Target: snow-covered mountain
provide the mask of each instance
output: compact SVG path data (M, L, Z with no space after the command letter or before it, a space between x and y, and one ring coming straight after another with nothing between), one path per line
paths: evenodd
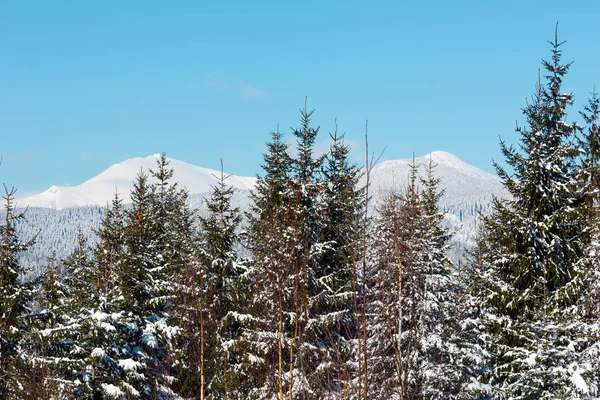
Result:
M435 151L420 158L385 161L373 167L371 174L371 191L375 196L392 191L403 191L408 183L411 165L416 165L420 176L424 178L426 166L432 161L435 167L434 171L435 177L441 180L440 186L445 193L441 201L443 206L459 203L475 203L490 200L493 195L500 196L504 195L504 189L500 181L497 177L464 162L457 157L447 152L441 151Z
M93 205L104 206L114 198L115 190L127 202L136 176L140 171L147 172L151 169L156 170L156 160L161 156L156 154L145 158L140 157L126 160L120 163L113 165L103 172L91 179L77 186L66 187L54 186L41 193L18 200L18 207L37 207L59 209ZM190 194L208 193L217 181L216 177L220 175L220 171L212 170L169 158L170 166L174 168L174 181L187 188ZM254 186L256 178L231 175L227 179L227 183L238 189L247 190Z
M480 213L486 215L491 211L493 197L506 198L508 195L499 178L466 163L452 154L442 151L435 151L424 156L413 159L406 159L385 161L373 167L371 174L371 191L375 208L386 193L395 192L403 192L408 184L412 163L417 166L419 176L424 179L427 165L432 161L435 166L434 173L436 178L440 178L440 189L445 192L440 200L440 208L446 213L445 226L454 234L450 243L454 245L452 249L452 259L457 260L465 249L473 246L480 219Z
M98 227L104 213L104 206L114 197L115 188L126 201L136 175L142 170L146 172L156 167L156 155L144 158L134 158L112 166L99 175L78 186L70 187L54 187L45 192L26 198L18 200L18 207L30 206L25 220L19 223L20 236L26 239L38 234L36 245L24 256L23 262L32 268L32 275L38 275L45 267L47 257L55 250L58 257L67 256L75 248L78 229L88 237L93 237L93 230ZM436 151L422 157L415 158L414 163L422 177L430 158L436 166L435 175L441 179L440 187L445 192L439 204L446 215L446 225L453 233L453 256L455 260L460 256L462 249L470 247L473 243L479 222L479 213L487 214L491 208L493 196L506 197L506 193L498 178L464 162L448 152ZM211 188L220 172L195 166L178 160L169 159L174 171L174 179L190 191L190 206L202 213L206 212L204 198L210 194ZM406 188L413 159L403 159L383 162L374 167L371 172L372 210L376 210L378 202L383 195L392 191L401 192ZM250 203L249 191L255 184L256 178L232 176L226 181L237 188L233 201L234 205L246 211Z

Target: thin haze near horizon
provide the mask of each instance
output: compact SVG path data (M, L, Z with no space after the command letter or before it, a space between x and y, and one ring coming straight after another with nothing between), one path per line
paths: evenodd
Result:
M568 119L579 120L577 113L598 81L600 37L597 31L600 3L589 1L567 6L564 2L431 2L416 4L394 1L221 2L106 1L102 2L5 2L0 5L0 89L0 130L2 138L0 181L23 192L39 192L53 185L77 185L124 159L164 152L171 158L218 170L221 157L228 172L248 176L258 173L269 132L279 126L291 141L291 128L299 125L299 109L308 95L308 107L315 110L313 122L321 127L317 148L326 149L328 136L337 123L354 149L354 157L360 164L364 150L365 119L369 121L369 146L375 153L386 147L384 159L410 158L438 150L446 151L488 172L493 172L491 159L502 160L498 146L499 135L509 143L516 143L515 121L523 122L520 110L533 92L541 60L548 59L556 21L560 21L559 38L568 42L563 46L563 61L575 61L565 81L565 91L575 92L576 103Z

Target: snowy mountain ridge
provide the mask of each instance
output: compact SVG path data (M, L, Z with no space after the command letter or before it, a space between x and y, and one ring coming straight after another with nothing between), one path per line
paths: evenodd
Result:
M68 187L54 186L42 193L16 201L18 207L29 206L25 220L19 223L19 235L24 238L37 237L36 244L23 256L25 264L31 268L33 275L39 275L46 266L48 256L55 250L57 257L65 257L75 249L78 230L93 241L94 231L99 225L108 201L112 200L116 188L125 201L129 200L129 192L133 186L133 181L139 172L155 168L157 155L126 160L110 167L102 173L78 186ZM506 191L498 178L464 162L452 154L441 151L435 151L423 157L386 161L374 166L371 172L370 194L372 198L370 209L376 212L378 203L386 193L404 191L408 183L411 165L417 165L420 177L424 177L425 169L431 159L436 166L434 175L441 180L439 188L445 191L440 201L441 210L445 213L445 225L453 234L453 258L457 260L463 250L472 246L478 228L480 213L487 214L491 209L493 197L507 197ZM216 183L219 172L172 159L168 159L174 169L174 179L190 191L189 205L202 215L207 212L204 198L210 195L210 185ZM232 200L233 205L247 211L251 202L249 194L257 178L232 176L226 180L237 189Z
M372 189L374 193L389 191L402 191L406 186L413 162L418 166L421 176L430 159L437 165L435 172L437 177L442 180L442 186L446 191L446 197L458 197L478 199L487 193L496 193L502 190L499 179L492 175L464 162L452 154L442 151L435 151L423 157L385 161L375 166L371 174ZM95 205L104 206L113 199L116 190L127 204L136 174L156 168L156 160L160 155L156 154L146 157L132 158L111 166L100 174L77 186L53 186L41 193L18 200L18 207L34 207L58 209ZM187 189L191 195L211 192L211 185L215 184L220 171L205 168L174 159L169 158L170 164L174 169L174 180ZM251 190L254 186L257 178L232 175L227 178L227 183L240 190Z
M452 154L442 151L435 151L422 157L389 161L385 161L373 167L371 174L371 190L376 196L390 191L397 192L403 192L408 184L412 164L416 165L419 177L424 178L426 173L426 169L431 160L434 166L434 176L440 180L440 188L444 190L444 195L441 200L441 207L451 207L459 203L466 203L489 202L493 196L505 197L505 190L499 178L464 162Z
M104 206L114 198L115 191L119 193L126 204L129 200L129 196L136 176L140 171L147 172L156 169L156 160L160 157L160 153L146 157L132 158L111 166L100 174L77 186L53 186L44 192L18 200L18 207L33 207L50 208L59 210L74 207L89 206L93 205ZM170 165L174 170L174 181L179 182L180 186L186 187L191 194L205 193L211 191L211 185L217 184L217 178L221 172L169 158ZM254 185L257 178L232 175L227 178L227 183L237 189L246 190L251 189Z

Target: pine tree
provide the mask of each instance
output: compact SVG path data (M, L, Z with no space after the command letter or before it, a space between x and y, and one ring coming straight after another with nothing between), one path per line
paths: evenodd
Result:
M19 399L25 397L27 392L24 386L27 369L29 363L27 343L30 330L29 303L32 297L32 293L30 285L21 281L23 267L19 264L18 255L28 249L34 242L35 238L23 243L19 240L16 229L16 224L25 218L24 213L16 213L13 202L16 189L8 189L5 185L5 212L4 223L0 228L0 398L7 399Z
M555 36L552 46L552 60L542 62L547 73L545 86L538 84L534 100L522 110L527 120L527 127L518 127L517 131L521 136L520 150L501 142L502 151L514 175L496 163L496 169L512 199L503 201L495 199L492 215L484 220L486 234L479 240L486 242L484 254L474 261L480 285L475 286L483 308L481 323L484 329L482 335L490 354L489 371L481 380L490 385L495 396L502 398L540 399L545 398L587 398L595 393L598 387L589 364L580 358L588 346L589 327L580 317L579 300L583 292L581 262L586 244L586 223L579 212L585 203L578 188L575 158L579 152L572 144L578 127L565 122L567 107L574 103L572 94L562 92L562 81L571 64L561 64L561 44Z

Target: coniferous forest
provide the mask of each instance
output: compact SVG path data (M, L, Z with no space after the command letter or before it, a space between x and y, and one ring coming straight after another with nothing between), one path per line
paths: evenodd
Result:
M311 123L312 110L301 108L299 125L288 135L295 140L295 149L278 129L269 136L249 213L232 206L233 189L224 173L206 201L210 214L201 216L189 207L186 190L173 180L173 170L164 154L154 169L138 174L128 205L116 195L93 239L79 235L77 249L65 259L49 257L45 274L34 280L21 279L25 272L19 257L36 239L19 237L15 225L28 214L14 208L14 189L6 188L4 222L0 228L0 399L375 399L600 399L600 166L600 98L595 92L581 105L578 119L573 95L561 89L572 64L563 62L561 42L555 36L531 98L522 109L518 143L499 143L505 159L494 166L511 197L495 200L491 214L485 216L475 245L461 262L452 262L448 256L451 233L444 228L439 202L443 194L433 161L422 175L414 164L408 186L374 204L369 200L369 172L374 160L368 156L363 169L351 161L343 135L333 131L329 153L317 157L314 145L320 130Z

